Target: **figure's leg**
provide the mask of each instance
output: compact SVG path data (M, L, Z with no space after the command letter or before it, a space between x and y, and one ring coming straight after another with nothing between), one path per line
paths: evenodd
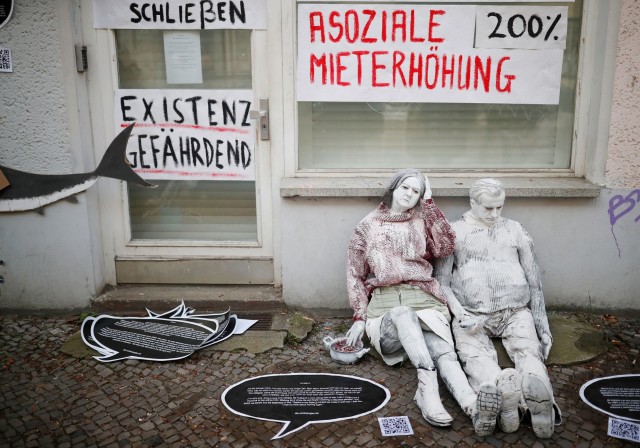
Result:
M455 339L456 348L461 363L464 370L468 376L470 385L474 390L478 391L481 385L488 382L495 384L497 377L501 370L498 364L497 354L492 342L483 327L473 334L465 329L460 327L458 320L454 318L452 321L452 329Z
M499 424L503 432L512 433L518 430L520 423L519 405L521 400L522 392L521 386L522 382L521 376L517 370L512 368L505 368L498 376L496 383L497 388L501 396L501 407L499 417Z
M460 327L458 320L454 318L452 322L453 331L456 342L456 347L462 365L468 377L470 385L477 393L477 414L474 420L474 429L477 435L484 436L492 434L495 429L497 418L501 408L501 396L496 385L496 381L501 371L497 361L497 353L484 328L472 333L465 329Z
M490 435L494 431L497 417L500 407L500 395L495 384L488 382L482 384L477 395L472 389L455 353L454 348L446 341L434 333L425 331L424 336L431 355L436 362L441 377L452 394L461 407L472 420L476 434L480 436Z
M495 384L491 382L485 382L480 387L477 393L477 414L473 420L474 430L478 436L487 436L492 434L495 430L497 418L501 408L501 396Z
M423 337L419 319L413 309L403 306L392 308L384 317L381 324L381 338L380 342L383 353L392 353L396 351L401 347L404 349L413 365L417 368L419 385L414 399L420 408L423 416L428 422L436 426L449 426L453 420L442 405L439 394L436 370Z
M468 416L472 418L476 413L476 404L477 396L475 392L469 384L467 377L463 371L456 354L453 346L439 336L432 332L426 330L423 335L430 354L435 363L443 381L460 406Z
M536 435L541 438L548 438L552 436L556 417L560 420L560 412L553 399L553 391L544 362L539 341L531 313L528 309L516 311L509 319L502 333L504 347L522 376L522 391L526 405L531 414L532 426Z

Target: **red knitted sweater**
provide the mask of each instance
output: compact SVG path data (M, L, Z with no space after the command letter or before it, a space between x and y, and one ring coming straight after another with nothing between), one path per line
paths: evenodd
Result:
M434 258L448 256L454 251L455 234L443 214L431 199L420 201L416 207L404 213L394 214L382 203L362 220L355 229L349 244L347 266L347 285L350 304L354 312L354 320L365 320L367 307L371 293L375 288L400 284L408 284L418 286L427 293L431 294L446 304L446 299L437 281L432 277L433 271L430 261Z

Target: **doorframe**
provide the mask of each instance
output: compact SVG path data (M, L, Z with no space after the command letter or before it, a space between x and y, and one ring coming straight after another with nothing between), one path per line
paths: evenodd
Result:
M272 276L264 276L265 265L261 266L260 282L281 286L280 237L280 205L279 184L282 177L282 66L280 2L269 2L267 30L252 30L252 78L254 110L260 97L270 98L270 141L261 141L256 135L256 208L258 224L258 242L207 242L199 243L182 242L150 241L132 243L129 238L130 233L127 203L126 184L112 180L101 180L97 183L105 283L115 285L118 281L117 262L129 263L136 261L164 269L161 265L174 266L176 261L189 261L202 270L202 263L210 259L212 274L210 278L212 283L225 283L215 279L216 267L238 265L238 271L251 272L251 267L259 263L268 263ZM114 30L93 29L92 1L84 1L81 9L84 43L89 48L88 57L89 69L86 73L93 141L94 158L99 161L109 143L116 135L113 123L114 94L118 80L115 35ZM238 277L223 275L219 280ZM191 271L188 262L185 271Z

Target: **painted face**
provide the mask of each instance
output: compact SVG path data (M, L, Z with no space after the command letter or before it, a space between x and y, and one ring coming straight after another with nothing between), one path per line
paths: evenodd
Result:
M396 213L404 212L414 207L420 198L421 186L420 181L415 177L408 177L399 184L393 192L391 210Z
M493 226L501 215L501 214L505 199L505 193L503 192L497 197L484 194L479 196L477 201L473 200L471 202L471 214L488 226Z

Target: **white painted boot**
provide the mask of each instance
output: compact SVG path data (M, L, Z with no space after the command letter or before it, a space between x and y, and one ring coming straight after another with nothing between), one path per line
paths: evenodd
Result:
M553 435L555 419L553 397L551 387L549 383L535 374L524 373L522 383L522 390L524 398L531 415L532 428L537 437L542 438L549 438Z
M450 426L453 420L451 416L444 408L440 398L437 379L437 374L435 370L418 369L418 386L414 400L421 410L423 418L432 425L441 427Z
M501 429L507 433L512 433L517 431L520 425L519 406L522 394L521 384L522 380L520 374L514 368L508 368L501 371L497 378L496 383L497 388L501 395L501 408L499 418L499 424Z

